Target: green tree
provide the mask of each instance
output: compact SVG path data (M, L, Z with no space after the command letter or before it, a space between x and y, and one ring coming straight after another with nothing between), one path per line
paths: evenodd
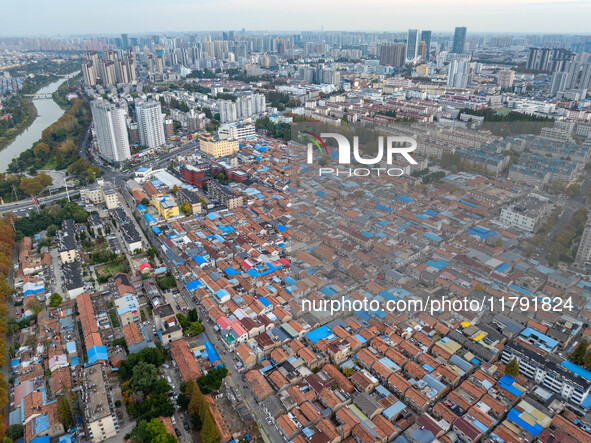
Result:
M7 436L14 441L14 440L18 440L19 438L23 437L24 433L24 427L20 424L16 424L9 426L9 427L6 432Z
M45 307L42 302L37 299L33 299L28 303L27 308L33 312L34 317L37 317L38 314L43 311Z
M161 366L164 361L164 356L159 348L152 348L148 347L143 349L139 352L129 355L127 362L127 366L130 368L134 368L138 364L141 362L149 363L157 367Z
M175 437L167 433L164 424L157 418L152 418L149 422L145 420L140 420L137 424L130 437L131 443L149 443L153 442L162 443L174 443L177 441Z
M56 307L60 305L63 299L61 295L57 293L53 293L50 297L50 303L49 303L51 307Z
M570 184L565 188L565 190L566 194L569 196L575 196L580 194L580 187L578 184L574 183Z
M200 399L198 396L194 395L190 400L187 407L188 412L192 414L199 414L201 409L201 405L202 397Z
M170 434L167 433L164 425L161 421L155 418L146 424L146 429L151 438L151 442L162 443L176 443L176 438Z
M133 368L131 380L131 384L134 388L142 391L146 393L151 391L153 385L157 382L158 378L158 373L155 365L148 363L142 361L135 366Z
M583 366L587 369L591 369L591 352L587 352L583 361L582 366Z
M586 339L583 339L578 345L572 353L569 358L571 361L575 363L580 365L583 364L587 351L589 345Z
M192 210L191 206L188 202L184 202L181 207L182 212L187 216L191 214Z
M197 321L196 321L192 323L191 324L190 329L193 334L196 335L200 334L204 329L201 323Z
M171 192L173 193L171 194L175 194L177 193L179 189L177 185L175 184L173 187Z
M182 329L189 327L189 322L187 316L182 313L177 313L176 316L177 320L178 320L180 325Z
M193 322L198 321L198 314L197 309L193 308L188 310L188 318L190 322Z
M38 182L42 189L46 187L51 185L53 183L53 179L47 174L43 172L34 178L38 181Z
M64 426L66 430L70 429L74 424L71 413L69 404L67 400L64 395L60 395L57 400L57 413L58 419Z
M43 187L39 181L33 178L24 177L21 181L19 185L21 191L25 194L31 196L40 193Z
M228 373L228 369L223 366L219 366L209 371L207 374L202 376L197 380L200 391L204 394L208 394L219 389L221 386L222 381Z
M506 365L505 370L505 374L515 377L519 376L519 365L516 357L513 360Z
M218 430L213 417L210 411L208 410L204 420L200 434L201 438L204 443L218 443L220 439L219 431Z
M565 190L567 184L563 181L557 180L550 182L550 191L555 194L557 194Z

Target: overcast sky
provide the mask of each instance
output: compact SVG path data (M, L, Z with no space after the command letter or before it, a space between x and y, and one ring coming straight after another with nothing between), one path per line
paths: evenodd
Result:
M0 36L48 35L142 33L174 31L253 30L287 31L318 30L324 25L324 30L401 31L411 28L430 29L436 32L452 32L455 26L468 26L468 32L523 33L570 33L591 34L591 0L361 0L296 0L292 1L270 0L44 0L0 0Z

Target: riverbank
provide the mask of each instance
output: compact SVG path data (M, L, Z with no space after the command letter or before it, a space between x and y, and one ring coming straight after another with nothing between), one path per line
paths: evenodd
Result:
M0 135L0 151L12 144L14 140L32 125L37 118L38 112L32 99L24 96L27 94L34 94L63 78L66 78L77 71L73 70L64 75L47 74L43 76L37 74L33 79L29 78L26 79L22 89L10 99L4 102L4 113L18 113L19 109L14 109L17 105L17 103L11 106L13 100L18 101L18 107L25 111L26 116L22 119L12 128L7 129L5 133Z
M37 116L37 109L31 99L20 96L16 98L19 102L26 115L24 119L17 123L15 127L8 129L4 135L0 136L0 151L7 147L20 135L33 124Z
M42 138L43 131L54 123L64 114L64 110L50 98L40 98L32 100L31 105L35 110L35 118L32 118L26 127L22 127L19 135L14 136L11 142L7 144L0 151L0 172L7 172L7 167L12 161L20 156L25 151L31 148L38 140ZM75 71L37 90L36 93L43 94L53 94L69 78L75 77L79 71Z
M64 110L64 112L68 110L71 105L71 101L67 99L67 95L71 93L75 93L77 90L76 85L78 81L83 81L83 77L81 72L71 77L64 82L63 82L52 95L54 102L57 103L60 108Z

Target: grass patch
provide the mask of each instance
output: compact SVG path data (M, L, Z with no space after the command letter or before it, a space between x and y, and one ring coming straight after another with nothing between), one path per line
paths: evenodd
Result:
M119 327L120 325L118 317L116 312L113 310L114 311L110 311L109 314L111 319L112 327Z

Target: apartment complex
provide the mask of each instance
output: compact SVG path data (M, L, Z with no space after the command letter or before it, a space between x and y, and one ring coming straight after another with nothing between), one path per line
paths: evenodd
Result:
M155 101L150 101L137 104L136 108L136 112L139 129L140 141L141 145L151 148L156 148L164 145L166 141L164 129L164 121L160 103Z
M115 105L101 100L96 100L91 103L92 113L96 138L100 155L109 162L118 163L126 160L131 157L126 122L126 114L124 110L119 108Z

